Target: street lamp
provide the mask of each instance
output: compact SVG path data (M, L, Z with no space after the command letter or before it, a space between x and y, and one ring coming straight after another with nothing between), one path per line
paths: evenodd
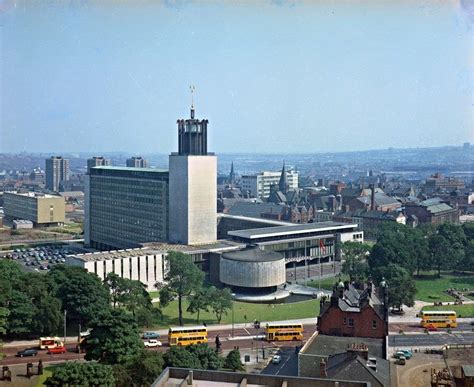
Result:
M232 298L232 326L231 335L233 339L234 336L234 298L236 294L234 293L231 294Z
M66 322L67 311L65 308L64 313L64 319L63 323L64 333L64 346L66 346L66 325L67 327Z

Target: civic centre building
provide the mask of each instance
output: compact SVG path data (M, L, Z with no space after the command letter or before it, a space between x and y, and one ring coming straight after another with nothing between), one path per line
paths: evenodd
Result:
M169 170L129 167L94 166L89 169L85 181L85 245L104 251L71 256L67 259L69 264L81 266L103 278L111 271L125 278L141 280L151 290L156 282L164 281L166 269L164 259L168 251L180 251L192 256L193 262L205 272L207 280L217 285L229 286L236 291L272 292L286 282L286 269L300 265L310 265L339 260L338 242L349 240L361 241L364 237L355 224L346 224L333 222L298 224L251 218L227 216L218 223L217 204L217 157L207 149L208 120L195 119L195 109L191 105L191 118L177 121L178 131L178 152L169 155Z

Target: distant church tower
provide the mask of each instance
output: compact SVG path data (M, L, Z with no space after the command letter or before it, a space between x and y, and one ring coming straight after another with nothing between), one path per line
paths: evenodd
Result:
M229 183L232 189L235 185L235 178L234 165L232 160L231 167L231 168L229 176Z
M279 191L283 192L285 195L288 191L288 186L289 188L287 175L286 171L285 164L284 162L283 165L279 182Z
M212 243L217 239L217 159L215 155L207 152L207 130L208 120L199 120L195 118L194 103L191 107L191 117L185 120L181 119L177 121L178 129L178 153L172 153L169 157L169 236L170 242L193 245Z

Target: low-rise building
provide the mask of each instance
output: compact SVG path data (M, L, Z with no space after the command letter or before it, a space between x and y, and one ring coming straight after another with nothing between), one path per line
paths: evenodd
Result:
M148 291L157 290L154 286L157 282L163 282L166 270L164 257L166 256L167 252L163 250L157 250L150 248L138 248L134 249L119 250L104 252L99 252L71 255L66 257L66 264L73 266L79 266L96 275L103 281L109 273L114 273L123 278L140 281L146 285Z
M356 379L349 381L345 379L338 379L316 378L274 375L223 371L187 369L183 368L167 367L161 374L152 384L152 387L172 387L181 386L204 387L214 386L225 387L247 386L258 387L332 387L336 386L353 387L369 387L374 385L367 382L359 381Z
M374 387L385 387L390 386L390 364L385 358L385 340L373 338L337 337L320 334L317 331L307 342L298 354L298 377L305 377L324 378L329 381L337 379L357 381L363 381Z
M439 198L431 198L418 203L405 203L405 212L407 216L415 215L420 223L440 224L446 222L459 223L460 209L454 208Z
M26 193L8 192L4 192L4 209L5 217L10 220L19 219L32 221L35 226L62 225L65 220L65 202L63 197L59 196L30 192Z
M377 289L371 282L365 285L356 286L355 284L351 284L347 281L346 283L339 282L334 287L331 297L321 299L320 304L320 313L318 319L317 329L320 334L338 336L366 337L384 339L388 333L388 314L387 289L385 283Z

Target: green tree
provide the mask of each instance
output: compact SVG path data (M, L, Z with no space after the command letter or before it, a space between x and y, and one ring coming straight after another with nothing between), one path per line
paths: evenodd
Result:
M344 260L342 267L342 272L349 276L350 281L363 282L367 279L369 268L367 262L367 257L369 253L371 248L368 244L364 243L356 242L349 241L342 244L342 252Z
M55 369L52 376L46 379L45 386L62 386L107 387L114 387L116 382L113 371L112 366L91 362L67 362L62 366Z
M155 308L148 308L142 307L138 309L137 309L135 314L135 318L138 325L138 326L142 327L146 327L148 328L153 325L157 317L161 317L161 312L159 309Z
M396 264L390 264L385 267L379 267L373 272L373 276L378 283L384 278L388 286L388 300L390 307L400 310L404 304L410 307L414 305L414 299L416 291L416 286L411 274L404 268Z
M197 369L201 368L199 359L195 354L190 352L187 348L184 347L172 346L163 356L166 367L191 368Z
M223 314L227 314L228 310L232 308L232 296L231 291L227 288L222 289L218 289L213 287L210 291L211 297L211 302L210 306L216 316L217 322L220 324Z
M124 291L120 297L120 301L123 306L132 313L135 318L136 309L143 308L150 309L153 307L151 298L149 294L146 289L146 287L141 281L125 279L124 284Z
M186 368L205 369L214 370L221 369L224 361L216 352L216 351L204 344L199 345L191 345L187 347L179 347L173 346L163 356L166 367L177 367Z
M35 310L31 299L26 294L16 290L12 290L8 306L9 311L8 322L8 332L15 334L23 334L30 333L35 315Z
M409 273L413 273L416 267L417 258L414 252L416 251L414 247L413 229L401 224L395 223L389 223L381 226L381 230L378 235L377 242L372 249L368 259L368 263L371 270L377 267L385 267L390 263L396 264L406 269Z
M85 345L86 355L86 360L96 360L102 363L111 364L123 364L138 356L144 347L140 337L137 325L133 316L121 310L116 310L110 312L91 322L90 326L91 332L89 337Z
M243 363L242 363L239 349L233 349L233 350L229 352L225 359L224 366L224 368L232 370L234 372L239 371L243 371L244 369Z
M178 310L179 324L183 326L183 320L182 299L197 291L202 286L204 273L193 263L191 256L179 252L169 251L167 257L170 269L165 279L167 282L165 285L161 284L154 285L160 290L160 303L164 306L164 302L169 301L171 295L178 297Z
M215 350L204 344L199 345L192 345L187 348L194 356L196 356L199 362L199 368L209 370L217 370L222 368L224 360L219 356Z
M453 268L457 269L464 270L465 247L467 243L467 241L463 227L459 225L450 223L441 223L437 228L437 235L442 236L447 243L449 247L449 252L451 256L448 264L447 264L449 268Z
M108 289L96 275L88 272L84 269L72 266L61 266L57 265L48 274L55 285L56 295L62 302L63 309L67 309L67 317L69 321L80 322L83 326L87 326L89 322L101 315L106 313L111 309L110 304L110 294Z
M115 309L120 300L123 295L125 287L125 280L116 274L111 272L112 273L108 273L104 281L108 288L109 288L113 306L113 309Z
M125 365L127 371L131 378L132 383L128 386L149 386L161 373L164 366L164 362L162 354L158 352L146 351L144 350L134 359Z
M442 235L437 233L432 235L429 239L429 246L432 259L433 268L437 270L438 277L441 277L441 271L450 269L454 267L454 261L453 257L454 253L447 239Z
M210 288L201 288L189 297L189 305L187 309L188 313L197 313L197 318L196 320L198 324L200 320L200 311L208 311L211 304L212 298L212 291L210 291Z

